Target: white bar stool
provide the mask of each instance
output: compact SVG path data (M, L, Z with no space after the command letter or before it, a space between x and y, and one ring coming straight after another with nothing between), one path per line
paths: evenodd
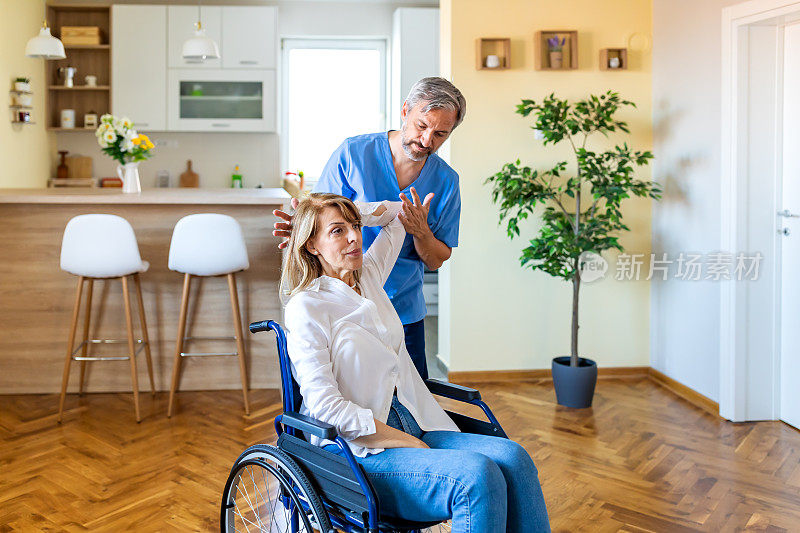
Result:
M245 411L249 415L249 407L245 357L245 350L235 273L249 268L249 262L243 234L239 223L233 218L226 215L209 213L189 215L179 220L174 228L169 253L169 269L184 273L184 280L171 386L168 407L168 418L172 414L175 393L178 387L182 357L201 356L238 356L240 370ZM231 337L185 337L190 285L192 276L206 277L227 276L235 335ZM212 340L236 340L237 352L231 353L188 353L183 351L185 343L193 339Z
M62 241L60 268L79 277L69 336L60 397L58 421L61 422L69 376L71 361L80 361L80 373L79 394L83 392L86 361L130 360L135 412L137 422L141 421L138 398L138 380L135 356L144 348L152 393L155 394L150 348L140 284L139 273L144 272L149 268L149 263L141 259L134 231L128 222L119 216L106 214L90 214L73 217L67 224ZM88 339L94 279L107 280L121 278L127 331L127 340ZM123 356L87 356L88 344L114 344L127 343L129 352ZM134 339L128 280L128 276L132 276L135 284L137 301L143 339ZM84 282L88 282L82 343L74 347Z

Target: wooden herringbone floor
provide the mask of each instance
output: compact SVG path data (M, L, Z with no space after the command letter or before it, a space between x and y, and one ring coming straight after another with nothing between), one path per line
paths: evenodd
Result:
M703 412L646 379L600 381L593 409L574 411L555 406L549 383L481 384L483 395L511 436L525 445L537 463L554 531L732 531L746 529L765 531L800 531L800 433L778 422L730 424ZM180 393L175 417L166 419L166 394L142 394L142 424L134 423L131 394L100 394L69 398L63 426L56 423L57 396L0 396L0 531L209 531L217 529L219 495L233 459L249 444L274 441L272 419L280 410L277 391L252 392L253 415L243 417L240 391Z

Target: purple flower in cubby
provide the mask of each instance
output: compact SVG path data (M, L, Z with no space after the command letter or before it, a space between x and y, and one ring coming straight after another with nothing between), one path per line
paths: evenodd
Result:
M558 35L547 39L548 49L553 52L557 51L561 51L565 43L566 38L561 38L560 41Z

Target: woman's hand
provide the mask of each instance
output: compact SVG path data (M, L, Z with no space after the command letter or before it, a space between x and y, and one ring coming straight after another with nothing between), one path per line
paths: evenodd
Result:
M353 443L362 446L372 448L424 448L426 449L430 447L422 441L404 432L387 425L375 419L376 432L370 435L363 436L352 440Z
M278 248L282 249L287 247L292 228L292 215L289 214L280 210L274 210L273 215L282 219L287 222L275 222L274 225L273 236L277 236L285 239L282 242L278 244ZM298 206L300 201L296 198L292 198L291 203L291 207L294 211Z

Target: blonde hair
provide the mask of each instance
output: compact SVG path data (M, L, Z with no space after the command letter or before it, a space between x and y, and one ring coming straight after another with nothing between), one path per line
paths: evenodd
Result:
M320 259L307 249L307 243L316 236L318 231L318 221L320 213L328 207L337 207L348 223L360 223L361 219L360 212L352 201L343 196L329 193L311 193L305 198L301 200L292 218L292 229L288 244L283 256L280 286L280 296L284 303L290 298L307 287L316 279L324 274ZM355 270L354 274L356 282L360 282L360 272Z

